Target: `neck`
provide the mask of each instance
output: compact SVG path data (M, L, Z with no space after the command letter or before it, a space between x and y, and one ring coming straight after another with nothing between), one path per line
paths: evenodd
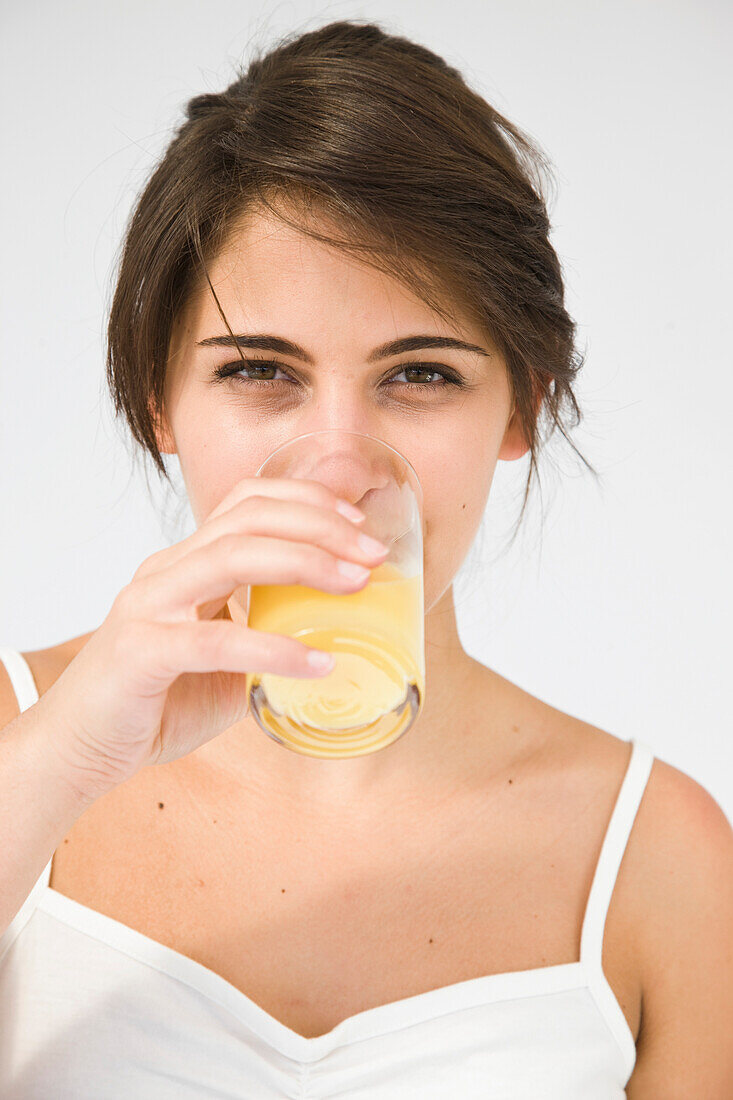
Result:
M269 801L296 807L300 813L306 806L315 813L346 812L361 804L366 807L421 794L447 786L470 767L469 754L476 741L476 699L480 680L484 696L487 682L492 683L493 674L465 653L458 638L452 585L425 617L426 692L421 714L405 734L386 748L365 756L330 760L301 755L274 742L250 716L199 748L195 755L249 789L261 791Z

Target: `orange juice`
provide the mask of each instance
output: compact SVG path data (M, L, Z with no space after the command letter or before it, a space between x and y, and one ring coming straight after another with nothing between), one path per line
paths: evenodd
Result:
M305 644L334 653L336 666L330 673L314 678L286 677L269 673L247 673L247 691L251 708L272 737L298 752L319 757L349 757L376 751L397 739L412 722L423 705L425 679L423 570L407 577L391 561L373 568L365 588L353 594L333 594L302 585L259 585L251 588L247 623L253 629L292 636Z

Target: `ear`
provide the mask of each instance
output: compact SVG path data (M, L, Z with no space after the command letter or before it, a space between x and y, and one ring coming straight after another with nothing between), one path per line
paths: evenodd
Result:
M176 454L176 449L175 441L164 411L158 409L155 403L153 394L151 394L148 401L148 408L153 422L157 446L160 453Z
M520 415L513 402L511 415L507 425L500 449L497 456L499 460L511 461L521 458L530 449L530 445L524 433ZM534 400L534 412L535 420L539 413L542 399L541 392L536 392Z

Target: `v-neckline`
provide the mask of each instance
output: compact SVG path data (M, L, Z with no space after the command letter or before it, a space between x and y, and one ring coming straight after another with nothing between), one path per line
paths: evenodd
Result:
M66 924L180 982L226 1010L276 1050L287 1057L306 1063L315 1061L342 1045L395 1031L466 1008L519 998L587 987L601 1015L616 1040L629 1078L636 1060L635 1038L602 966L602 943L606 914L628 835L654 760L653 750L636 738L631 738L629 759L604 836L584 914L581 937L580 960L531 969L505 972L457 982L352 1014L323 1035L308 1038L283 1024L222 976L189 957L100 912L67 897L49 885L53 854L33 892L33 903ZM5 663L22 710L38 701L39 695L30 667L20 651L0 646L0 662Z
M456 1011L509 999L560 992L589 985L582 961L491 974L464 980L359 1011L347 1017L321 1036L307 1037L295 1031L274 1017L223 976L188 956L109 916L80 903L47 884L39 896L38 907L72 927L184 984L224 1008L271 1046L287 1057L304 1062L315 1061L340 1046L394 1031Z

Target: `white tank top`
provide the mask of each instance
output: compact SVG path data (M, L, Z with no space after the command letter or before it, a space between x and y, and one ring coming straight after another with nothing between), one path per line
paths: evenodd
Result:
M604 924L617 873L654 758L648 746L632 738L632 753L602 845L584 915L579 961L470 979L355 1013L322 1036L306 1038L278 1021L233 985L203 965L109 917L66 897L49 886L51 860L0 941L0 1096L5 1100L289 1100L446 1100L620 1100L637 1056L634 1038L601 966ZM17 650L0 647L22 712L39 697L28 663Z

